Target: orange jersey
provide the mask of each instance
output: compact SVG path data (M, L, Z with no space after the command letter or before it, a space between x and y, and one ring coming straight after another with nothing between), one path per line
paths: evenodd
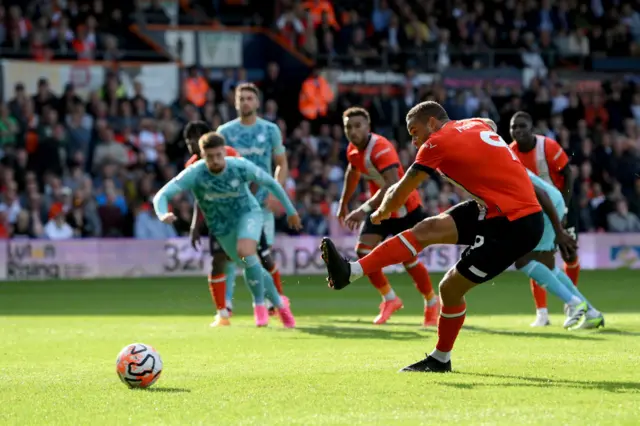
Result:
M536 144L534 148L527 152L521 152L518 147L515 141L510 144L512 150L524 165L527 168L546 181L553 184L557 188L562 190L565 183L565 179L561 172L567 165L569 161L568 157L559 143L552 139L539 135L535 135L536 140Z
M413 167L429 172L436 170L454 184L468 191L477 202L486 208L486 218L503 217L513 220L538 212L542 210L535 194L534 188L525 168L501 137L485 121L474 119L447 122L440 130L436 132L420 147Z
M229 146L225 146L226 156L237 157L241 156L239 154L233 147ZM190 158L185 164L185 168L186 168L198 161L200 159L199 155L195 154L193 154Z
M349 143L347 150L347 158L352 167L359 171L364 178L368 180L369 188L371 195L375 194L385 183L382 173L391 168L397 167L398 179L402 178L405 172L402 166L397 152L393 145L385 138L379 135L372 133L368 144L365 149L361 151L354 144ZM392 217L402 217L416 209L421 205L421 199L417 190L411 193L403 208L392 214Z

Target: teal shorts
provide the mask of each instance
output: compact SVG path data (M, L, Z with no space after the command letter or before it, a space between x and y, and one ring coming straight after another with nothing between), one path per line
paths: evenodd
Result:
M550 251L555 251L556 247L555 241L556 235L555 231L551 222L548 216L544 213L544 231L542 237L540 241L534 250L535 252ZM563 218L565 214L564 209L564 205L560 206L556 206L556 211L559 218Z
M270 210L264 207L262 211L263 217L263 231L265 235L267 245L270 247L273 246L275 238L275 220L274 213Z
M253 211L242 214L236 225L236 229L231 232L224 235L217 235L216 239L231 260L240 266L244 265L237 252L237 244L239 239L250 239L259 243L263 229L263 223L264 219L262 211Z

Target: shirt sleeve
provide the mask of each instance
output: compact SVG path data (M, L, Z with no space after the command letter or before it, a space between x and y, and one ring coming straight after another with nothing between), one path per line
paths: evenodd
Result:
M154 197L153 200L154 209L158 217L162 216L168 213L168 203L171 198L180 192L192 189L194 184L197 172L195 166L191 166L183 171L177 176L162 187Z
M380 143L372 150L371 157L371 161L374 166L378 172L383 173L387 170L396 167L400 167L400 160L398 155L394 147L390 142L387 143Z
M261 186L265 187L270 193L274 195L277 199L284 207L288 216L296 214L296 210L282 186L271 176L247 160L243 160L242 162L245 173L245 176L248 181L255 182Z
M271 137L272 153L275 155L280 155L285 153L285 149L281 132L279 127L275 124L271 126L270 137Z
M569 161L568 157L559 143L549 139L545 139L545 154L549 165L551 169L557 172L565 168Z
M434 172L440 165L442 161L444 148L441 144L439 138L435 137L432 137L422 145L418 151L416 159L411 167L430 174Z

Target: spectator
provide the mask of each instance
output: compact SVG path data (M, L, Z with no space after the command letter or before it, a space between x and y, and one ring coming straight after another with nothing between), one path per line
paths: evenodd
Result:
M636 214L629 211L627 201L623 199L617 201L616 206L616 210L607 216L608 228L609 232L640 232L640 220Z
M44 236L51 240L63 240L72 239L74 236L74 232L71 226L66 221L63 204L59 203L54 203L51 207L49 214L49 220L44 227Z
M299 99L299 108L302 115L309 120L313 120L326 116L328 111L329 104L334 101L334 94L326 80L320 74L318 69L314 69L311 75L303 82Z
M8 106L4 103L0 105L0 147L4 150L6 146L15 146L17 141L17 137L19 132L19 127L18 122L15 117L12 116Z
M174 226L166 224L160 221L153 210L152 206L148 203L144 203L139 209L139 211L136 216L134 228L134 237L138 239L162 239L173 238L177 236L177 233Z

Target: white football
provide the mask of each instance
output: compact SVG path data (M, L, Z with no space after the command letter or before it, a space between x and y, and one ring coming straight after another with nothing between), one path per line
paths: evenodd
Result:
M116 370L120 380L130 388L147 388L154 384L158 379L163 369L163 362L158 352L151 346L139 343L135 343L129 345L122 349L118 355L116 362Z

